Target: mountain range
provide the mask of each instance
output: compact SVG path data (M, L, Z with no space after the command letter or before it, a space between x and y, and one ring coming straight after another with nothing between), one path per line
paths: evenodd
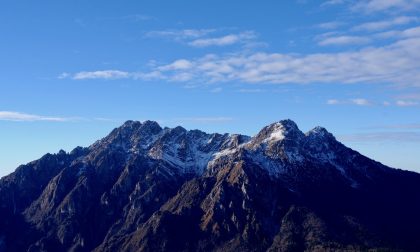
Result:
M154 121L127 121L104 138L87 147L78 147L68 153L62 150L55 154L47 154L37 160L18 167L16 171L0 180L0 251L228 251L420 251L420 174L388 167L366 157L342 144L324 128L317 127L304 134L292 120L282 120L265 127L253 137L237 134L210 134L197 130L187 130L181 127L163 128Z

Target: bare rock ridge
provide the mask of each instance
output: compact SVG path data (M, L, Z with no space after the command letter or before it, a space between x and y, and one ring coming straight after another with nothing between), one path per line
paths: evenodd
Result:
M15 172L0 180L0 251L225 251L420 251L420 175L416 173L390 168L366 157L338 142L332 134L322 127L317 127L304 134L292 120L282 120L265 127L253 137L236 134L210 134L197 130L187 130L181 127L163 128L153 121L128 121L105 137L86 148L78 147L69 153L60 150L57 154L47 154L39 159L17 168Z

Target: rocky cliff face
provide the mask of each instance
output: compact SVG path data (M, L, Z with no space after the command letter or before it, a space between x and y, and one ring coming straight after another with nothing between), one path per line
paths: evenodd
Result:
M207 134L197 130L187 131L181 127L161 128L156 122L148 121L142 123L129 121L89 147L79 147L69 153L48 154L38 160L19 167L14 173L0 180L0 251L326 251L357 251L371 249L383 250L420 251L420 174L390 168L367 158L341 144L325 128L317 127L306 133L301 132L293 121L285 120L264 127L255 137L224 134Z

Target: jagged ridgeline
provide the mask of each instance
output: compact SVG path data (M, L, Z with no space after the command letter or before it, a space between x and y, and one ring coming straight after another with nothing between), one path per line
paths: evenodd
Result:
M338 142L333 135L323 128L317 127L306 133L301 132L293 121L285 120L266 126L254 137L231 134L208 134L198 130L188 131L182 127L162 128L155 122L149 121L144 122L128 121L105 137L87 148L78 147L69 153L48 154L37 160L17 168L15 172L1 179L0 186L0 251L256 251L388 251L420 251L420 174L389 168L362 155Z

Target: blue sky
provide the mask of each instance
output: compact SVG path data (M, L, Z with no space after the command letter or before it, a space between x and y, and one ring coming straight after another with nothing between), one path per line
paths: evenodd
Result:
M302 130L306 131L318 125L324 126L341 141L352 148L387 165L420 172L420 15L420 0L377 0L355 1L350 0L228 1L158 1L31 1L7 0L0 4L0 144L0 176L10 173L20 164L36 159L48 152L54 153L61 149L68 151L79 145L88 146L128 119L139 120L157 120L163 127L181 125L189 129L197 128L210 132L242 133L252 135L265 125L286 118L294 120Z

